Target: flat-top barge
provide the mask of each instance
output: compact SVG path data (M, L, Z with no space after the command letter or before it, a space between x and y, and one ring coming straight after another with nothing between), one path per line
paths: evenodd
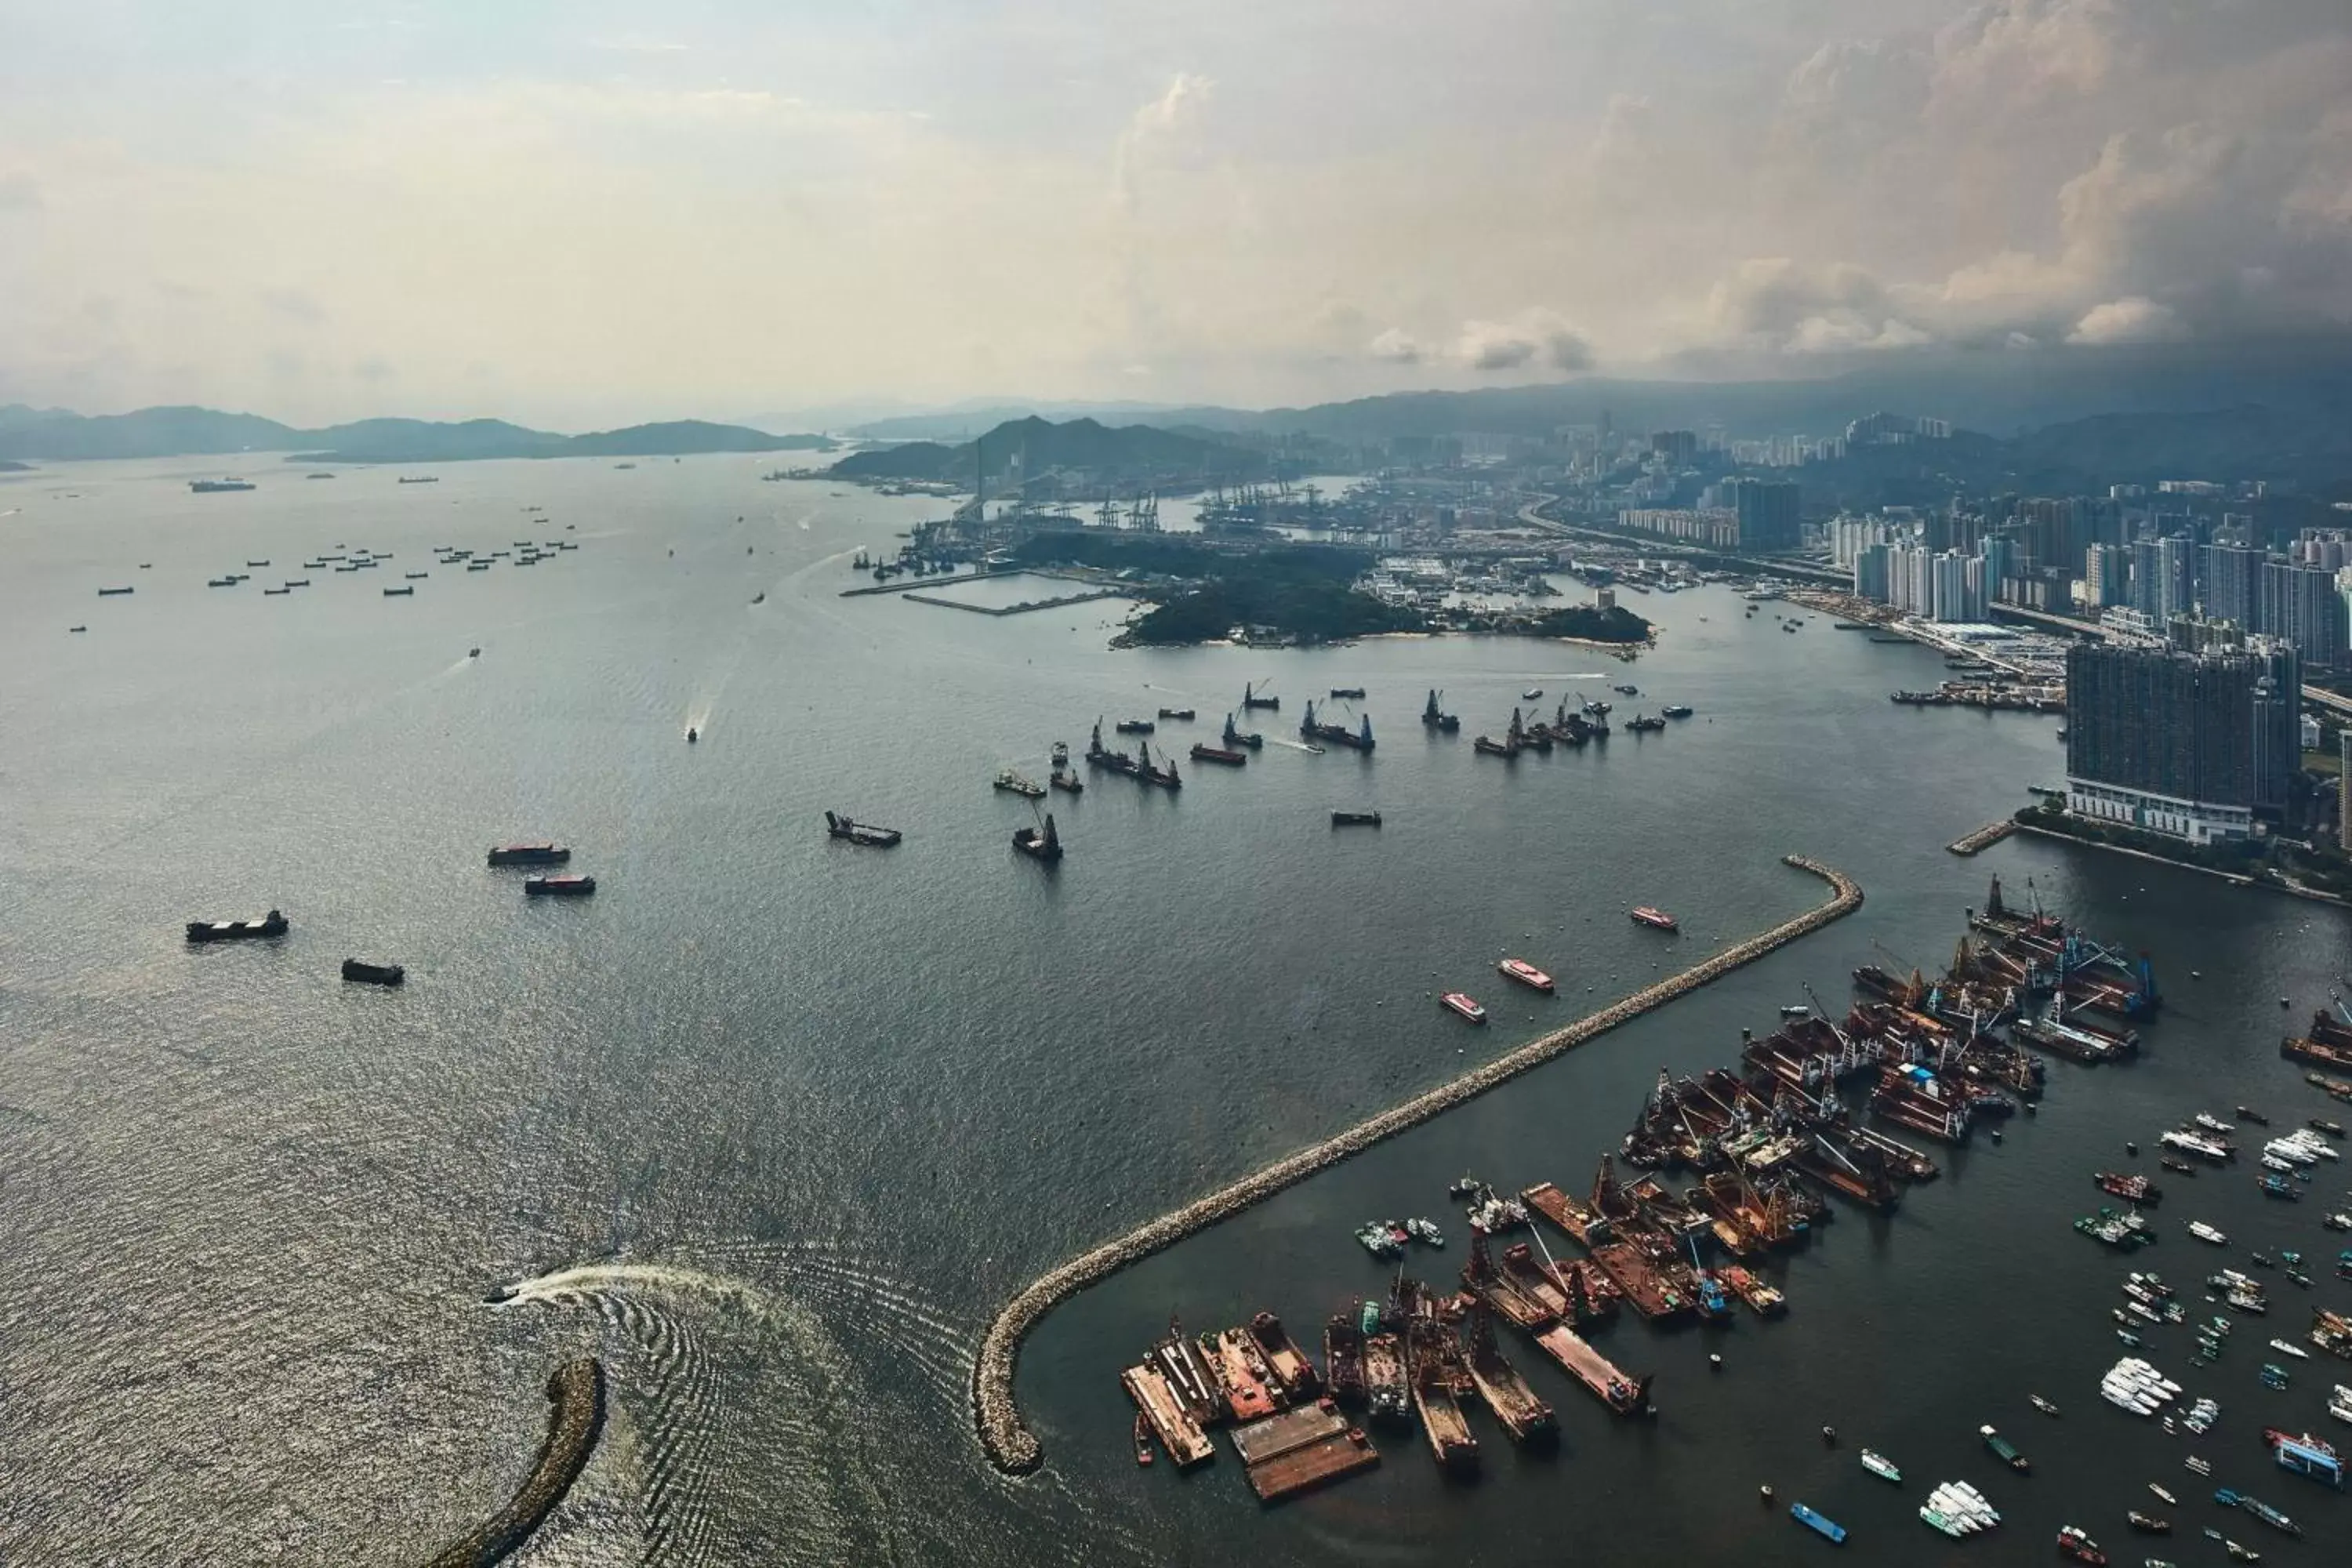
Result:
M186 940L192 942L205 942L275 937L284 935L289 928L289 922L280 910L272 909L261 919L224 921L189 921L186 925Z

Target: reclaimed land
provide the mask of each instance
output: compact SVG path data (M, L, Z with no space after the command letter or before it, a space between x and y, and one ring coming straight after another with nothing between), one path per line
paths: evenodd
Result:
M509 1501L494 1515L431 1559L427 1568L488 1568L521 1548L567 1491L586 1463L600 1432L604 1412L605 1381L601 1363L593 1357L582 1357L562 1363L551 1376L546 1390L552 1405L549 1431L530 1474Z
M1306 1178L1432 1118L1855 910L1864 900L1860 886L1832 867L1793 854L1784 863L1825 879L1833 890L1830 900L1620 1000L1601 1011L1545 1035L1446 1084L1443 1084L1056 1267L1015 1293L992 1321L982 1340L973 1372L974 1413L980 1440L991 1461L1008 1473L1026 1473L1042 1463L1042 1446L1022 1419L1014 1394L1014 1376L1022 1342L1048 1312L1078 1291L1199 1230L1213 1225Z

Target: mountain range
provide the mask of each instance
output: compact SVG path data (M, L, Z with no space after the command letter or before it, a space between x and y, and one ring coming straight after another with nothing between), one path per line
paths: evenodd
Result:
M1003 422L977 440L954 446L918 440L852 453L828 471L847 478L909 479L969 483L983 454L992 474L1000 472L1018 454L1023 474L1035 476L1055 468L1170 471L1244 480L1266 475L1270 465L1261 453L1192 434L1141 425L1109 427L1087 416L1059 424L1034 416Z
M448 423L394 418L372 419L313 429L294 427L261 416L189 406L154 407L122 415L95 416L11 405L0 407L0 459L77 460L257 452L287 453L292 461L420 462L520 458L631 457L834 449L835 442L819 435L774 435L741 426L689 420L647 424L576 436L542 432L493 418Z

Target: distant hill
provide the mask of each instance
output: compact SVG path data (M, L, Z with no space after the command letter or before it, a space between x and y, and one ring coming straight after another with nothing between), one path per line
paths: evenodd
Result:
M1140 473L1171 472L1243 479L1265 475L1269 466L1263 454L1204 437L1147 426L1108 426L1089 417L1057 424L1034 416L1002 423L974 442L950 447L926 440L866 450L847 456L829 471L845 478L942 480L970 483L983 452L992 479L1018 465L1020 473L1033 477L1057 468Z
M832 449L834 443L820 435L777 436L743 427L697 421L665 422L574 437L535 430L491 418L450 423L381 417L317 429L301 429L257 416L194 407L156 407L118 416L86 416L61 410L36 410L14 404L0 409L0 458L68 460L284 451L306 462L423 462L575 456L652 456Z
M0 472L9 472L30 471L32 465L13 460L0 459Z

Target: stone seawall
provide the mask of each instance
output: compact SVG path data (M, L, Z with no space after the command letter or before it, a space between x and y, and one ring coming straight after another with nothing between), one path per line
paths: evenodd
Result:
M593 1357L583 1357L562 1363L550 1377L546 1392L552 1404L549 1431L530 1472L507 1506L429 1561L428 1568L488 1568L515 1552L530 1537L574 1481L593 1451L604 1419L605 1386L602 1364Z
M1055 1306L1108 1275L1533 1068L1852 912L1864 902L1860 886L1834 868L1800 856L1787 856L1784 863L1823 879L1833 889L1831 900L1531 1042L1446 1084L1443 1084L1064 1263L1030 1283L1012 1298L989 1326L974 1364L974 1413L980 1439L992 1462L1006 1472L1025 1473L1042 1462L1042 1447L1022 1419L1013 1390L1019 1350L1026 1335Z

